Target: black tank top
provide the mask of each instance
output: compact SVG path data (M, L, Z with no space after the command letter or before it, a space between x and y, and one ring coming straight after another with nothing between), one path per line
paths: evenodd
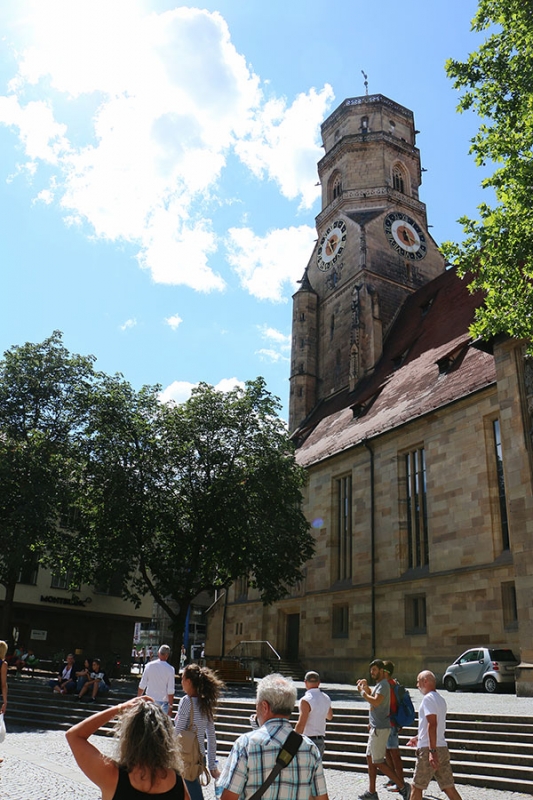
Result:
M130 783L129 776L126 770L119 768L119 777L117 787L112 800L138 800L149 797L155 800L184 800L184 790L182 777L176 772L176 785L167 791L162 793L151 794L140 791L134 788Z

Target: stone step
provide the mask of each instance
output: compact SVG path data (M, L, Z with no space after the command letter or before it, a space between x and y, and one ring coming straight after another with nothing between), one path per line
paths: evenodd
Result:
M533 793L533 718L529 717L450 714L447 732L454 772L458 783ZM75 696L64 696L53 693L44 679L34 678L9 680L9 702L7 720L8 727L23 726L27 728L64 730L98 710L137 695L136 681L115 681L111 692L94 704L78 700ZM335 707L335 720L328 724L324 764L327 768L366 773L367 709ZM250 731L249 716L256 711L253 701L235 700L230 697L221 701L216 718L217 748L220 755L227 755L239 734ZM414 750L405 746L406 742L416 731L414 727L403 731L400 737L400 748L406 771L413 771L415 760ZM112 722L98 734L109 735L114 731Z

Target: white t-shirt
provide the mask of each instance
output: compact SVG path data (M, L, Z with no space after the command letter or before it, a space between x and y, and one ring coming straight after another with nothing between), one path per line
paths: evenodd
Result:
M430 747L427 716L435 714L437 717L437 732L436 747L442 747L446 746L445 731L447 704L443 697L435 691L431 691L424 696L418 711L418 748Z
M302 700L305 700L309 705L311 709L306 722L304 732L306 736L310 737L325 736L326 718L331 707L331 702L330 697L318 688L312 688L307 691L300 701L300 709Z
M168 696L175 694L175 671L174 667L164 660L158 659L147 664L139 684L140 688L146 690L146 694L153 698L154 701L161 702L168 702Z

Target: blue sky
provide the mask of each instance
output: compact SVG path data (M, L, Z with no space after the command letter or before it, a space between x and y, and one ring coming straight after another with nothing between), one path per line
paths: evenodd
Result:
M291 297L309 259L316 236L313 220L320 210L316 166L321 155L319 123L346 98L365 94L362 70L368 75L369 93L382 93L414 111L424 171L421 193L436 242L461 238L458 216L473 215L483 198L480 173L467 151L479 123L474 114L456 114L457 95L443 69L447 57L465 59L481 40L469 30L478 2L461 0L438 3L416 0L401 8L396 2L289 0L208 0L194 7L163 0L18 0L0 7L0 240L2 312L0 319L0 352L27 341L40 341L59 328L70 351L96 355L99 370L122 373L134 386L161 383L164 397L182 401L199 380L223 387L261 375L287 409L290 349Z

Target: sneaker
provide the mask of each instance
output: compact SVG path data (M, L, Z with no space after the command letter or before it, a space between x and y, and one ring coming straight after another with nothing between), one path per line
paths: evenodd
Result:
M399 793L404 800L409 800L411 788L409 784L405 783L403 788L399 789Z
M393 786L396 786L396 784L390 779L384 784L386 788Z
M386 787L387 791L394 793L399 793L400 790L399 789L396 784L392 783L392 785L387 785Z
M364 794L359 795L359 800L379 800L379 798L377 792L371 792L368 790L363 793Z
M97 698L90 698L89 701L91 703L95 703L97 702L96 699Z

